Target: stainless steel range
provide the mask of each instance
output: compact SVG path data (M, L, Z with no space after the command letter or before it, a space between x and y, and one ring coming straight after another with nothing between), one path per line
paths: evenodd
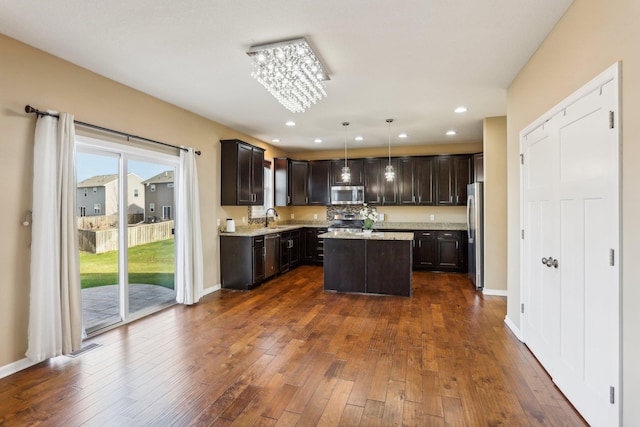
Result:
M350 212L341 212L334 215L334 220L332 224L328 227L328 231L336 231L353 233L361 231L363 226L364 221L357 214Z

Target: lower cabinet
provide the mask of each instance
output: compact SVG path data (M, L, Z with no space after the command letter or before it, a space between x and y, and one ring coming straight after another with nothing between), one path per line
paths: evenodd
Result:
M318 228L314 227L312 228L305 228L301 233L301 242L302 248L301 261L306 264L322 264L324 257L324 239L318 237L319 234L327 233L327 228Z
M220 254L221 284L222 288L245 290L251 289L257 286L264 280L265 274L265 240L264 236L251 237L237 236L230 236L220 235Z
M296 267L300 264L301 255L300 254L300 230L293 230L295 231L283 232L280 236L280 273L284 273Z
M351 292L362 293L366 292L366 261L365 240L331 239L330 243L327 247L326 259L324 263L324 289L342 292Z
M433 230L414 231L414 248L413 265L415 269L438 271L467 272L467 250L466 252L467 239L465 231Z

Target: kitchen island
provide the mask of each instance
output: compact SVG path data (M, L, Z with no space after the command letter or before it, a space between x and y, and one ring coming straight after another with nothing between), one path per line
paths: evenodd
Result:
M412 296L411 278L412 266L412 249L413 233L393 232L376 232L369 236L365 236L362 232L356 233L350 233L335 231L322 234L317 237L324 239L324 289L331 291L406 296Z

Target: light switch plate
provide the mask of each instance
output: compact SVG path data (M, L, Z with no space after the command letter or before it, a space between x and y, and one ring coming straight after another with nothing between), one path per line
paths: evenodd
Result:
M290 219L295 219L295 214L291 213L290 217L292 218Z
M430 217L430 221L435 221L435 214L431 214Z
M317 220L318 219L318 215L316 214L314 214L314 220Z

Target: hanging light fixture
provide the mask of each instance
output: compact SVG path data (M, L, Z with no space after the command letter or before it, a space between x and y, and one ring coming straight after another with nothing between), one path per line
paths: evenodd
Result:
M349 166L348 168L347 157L347 126L349 126L349 122L343 122L342 124L344 128L344 134L345 156L345 161L341 176L343 182L348 183L351 181L351 174Z
M388 124L388 159L388 164L385 168L385 176L387 181L393 181L395 177L395 172L393 167L391 163L390 149L391 129L390 131L391 125L391 123L395 120L393 119L385 119Z
M319 100L327 96L324 86L324 81L329 80L327 71L305 38L299 38L280 42L252 46L247 53L252 59L254 66L254 70L251 75L269 91L283 106L292 112L303 112Z

